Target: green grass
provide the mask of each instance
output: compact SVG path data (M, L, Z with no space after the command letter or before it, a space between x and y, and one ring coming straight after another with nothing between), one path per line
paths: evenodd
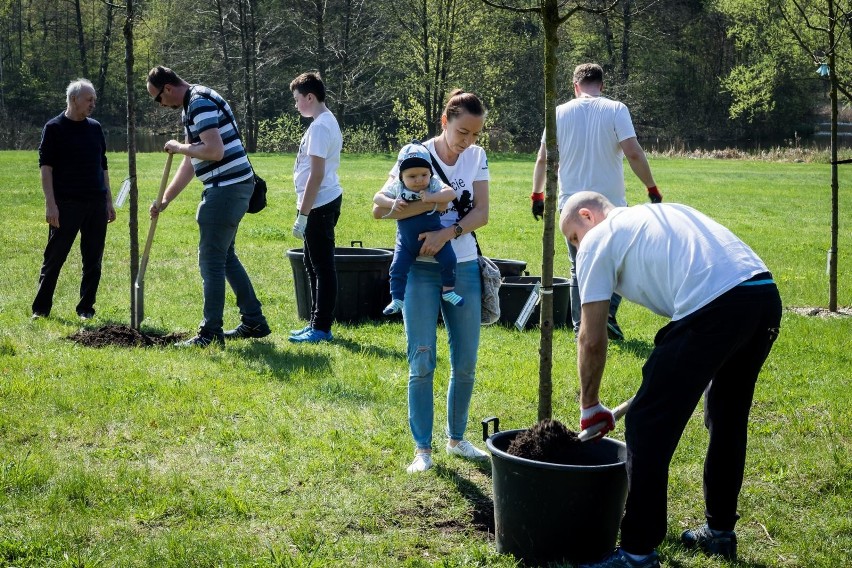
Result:
M0 214L4 221L0 302L0 566L246 566L319 567L356 566L514 567L514 559L499 555L482 522L490 510L490 470L437 454L438 468L422 476L409 476L403 471L413 452L406 417L406 366L402 325L397 321L336 326L332 345L292 346L285 331L303 325L297 319L288 248L298 246L289 231L295 214L291 176L293 155L257 155L252 161L270 185L270 207L242 222L237 248L253 279L275 333L265 340L230 343L224 350L87 348L66 339L81 327L74 314L80 266L76 249L66 263L49 320L28 321L46 233L35 152L0 152ZM755 399L745 484L740 501L740 563L727 564L687 552L678 545L678 533L702 519L701 470L706 438L698 408L670 468L669 535L660 549L666 567L840 566L852 556L852 480L850 396L852 317L808 318L785 310L782 333L762 373ZM778 280L785 307L827 305L826 251L829 245L829 169L828 165L654 158L652 168L666 200L692 204L734 230L764 258ZM144 328L150 332L193 331L200 317L201 287L196 265L194 212L201 187L195 181L160 219L146 279ZM493 326L484 328L468 438L479 442L479 419L496 414L505 429L531 426L537 410L538 333ZM492 155L491 223L478 234L486 255L526 260L532 274L540 274L542 224L528 213L532 157ZM391 156L344 155L341 172L346 194L337 233L339 245L392 246L395 224L370 218L370 202L392 163ZM603 390L604 402L615 405L638 388L641 365L663 320L626 302L619 316L629 340L611 347ZM130 322L127 204L109 231L97 319L86 327ZM554 338L554 416L577 428L575 349L570 332L558 328ZM840 305L852 305L850 169L841 169ZM139 155L140 200L145 204L154 198L164 162L163 155ZM436 381L436 446L442 447L447 369L446 342L440 340ZM110 155L113 185L117 188L127 165L124 155ZM640 183L629 177L628 199L635 204L645 200ZM557 240L556 273L567 274L565 247ZM238 315L229 295L225 322L235 325ZM141 220L140 239L144 242L148 221Z

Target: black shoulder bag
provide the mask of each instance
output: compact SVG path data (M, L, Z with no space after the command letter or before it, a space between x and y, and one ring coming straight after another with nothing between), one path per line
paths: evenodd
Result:
M254 186L252 195L249 201L247 212L252 214L257 213L264 209L267 205L267 183L257 174L248 157L248 153L243 144L244 151L254 174ZM228 119L231 123L242 144L242 139L239 130L233 117L221 103L216 99L203 92L196 91L197 95L209 100L213 102Z
M500 308L499 291L502 281L499 269L491 259L483 256L475 232L471 231L476 245L478 265L480 270L482 292L481 297L481 325L491 325L500 319ZM447 186L453 187L434 155L430 152L433 169ZM454 198L453 203L459 214L459 221L465 216L467 212L462 213L460 204L457 198Z

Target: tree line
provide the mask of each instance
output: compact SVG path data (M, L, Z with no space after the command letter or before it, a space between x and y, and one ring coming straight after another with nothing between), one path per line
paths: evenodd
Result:
M249 150L293 151L303 128L288 87L290 80L305 70L319 70L328 85L329 104L344 129L348 150L384 151L408 140L434 135L445 96L456 87L477 92L489 108L485 146L494 151L530 151L538 147L544 122L543 27L535 12L503 10L475 0L136 0L134 28L135 115L140 129L158 133L180 134L174 113L157 108L145 91L145 73L157 63L171 67L189 81L212 86L232 103ZM563 11L573 4L602 8L597 12L580 10L559 29L557 82L561 101L572 97L571 72L578 62L598 61L606 71L605 93L629 104L641 139L698 145L718 139L782 140L810 134L814 113L828 106L829 80L817 71L833 60L842 100L847 101L848 56L852 53L851 0L564 0ZM119 0L0 0L0 148L35 148L44 122L64 109L64 87L77 76L92 79L100 96L95 116L109 130L122 130L126 123L124 7ZM515 0L517 7L535 7L539 0ZM833 25L831 46L826 30Z

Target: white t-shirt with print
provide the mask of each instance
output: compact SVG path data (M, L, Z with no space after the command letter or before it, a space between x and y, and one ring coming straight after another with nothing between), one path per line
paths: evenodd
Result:
M557 143L559 155L558 184L559 188L558 207L561 210L568 198L578 191L587 190L604 194L615 206L626 206L625 188L623 166L623 153L620 142L636 136L629 110L623 103L602 96L592 97L579 97L556 107Z
M435 142L433 138L423 143L441 167L454 191L461 207L475 206L474 182L490 180L487 159L484 149L477 145L471 145L459 155L455 165L451 166L443 163L435 150ZM477 260L476 241L470 233L466 233L459 237L450 240L458 262ZM448 209L441 217L442 226L447 227L458 221L459 217L455 204L451 202ZM398 166L396 163L389 173L394 178L387 183L393 183L398 175ZM434 261L433 257L417 257L417 261Z
M610 212L606 219L585 234L577 253L577 273L582 304L610 299L614 292L661 315L676 321L694 312L747 279L768 269L754 251L728 229L693 208L680 204L664 203L639 205L627 208L617 208Z
M324 205L332 201L342 194L342 187L340 186L338 172L342 147L342 135L337 120L329 110L317 116L312 122L302 137L294 167L293 174L295 189L297 196L297 208L301 208L304 193L310 172L311 162L310 156L317 156L325 159L325 173L318 192L313 208Z

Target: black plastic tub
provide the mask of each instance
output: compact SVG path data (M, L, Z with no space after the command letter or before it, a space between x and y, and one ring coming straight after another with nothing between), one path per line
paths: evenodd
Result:
M510 444L523 430L509 430L486 437L486 444L491 454L494 503L496 549L500 553L511 554L528 565L540 566L552 562L584 563L597 561L614 549L627 496L626 447L623 442L607 438L594 442L582 443L577 462L593 465L564 465L525 459L506 453ZM483 430L487 433L487 423L483 420Z
M529 297L536 283L541 282L541 276L517 276L503 278L499 293L500 305L501 312L499 322L505 325L514 325ZM569 280L565 278L553 277L554 290L553 301L553 317L554 327L565 327L566 321L570 323L570 295ZM539 325L540 319L540 305L536 305L530 317L526 322L525 329L531 329Z
M510 259L503 259L491 258L491 259L499 269L501 277L509 277L522 276L526 274L526 268L527 264L525 261Z
M386 250L355 247L336 247L335 258L338 280L338 293L334 316L336 321L353 322L368 319L383 319L382 310L390 302L389 281L389 271L393 253ZM291 264L294 280L298 317L304 320L310 319L311 301L310 284L304 262L304 253L302 248L288 250L287 255Z

